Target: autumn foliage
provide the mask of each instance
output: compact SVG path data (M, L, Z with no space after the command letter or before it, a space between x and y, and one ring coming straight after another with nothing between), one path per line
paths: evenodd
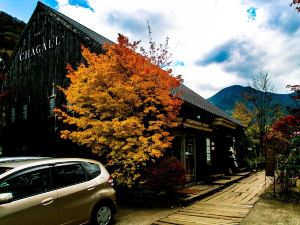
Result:
M164 156L159 159L157 163L153 163L146 168L145 171L145 177L141 185L144 189L150 190L158 192L159 191L171 191L177 186L186 183L185 171L183 166L181 162L173 156L169 157Z
M272 124L272 133L278 133L287 141L285 142L289 142L289 140L295 136L299 136L300 132L300 107L293 108L295 109L290 110L290 115L287 115L279 119ZM287 88L288 88L294 93L292 96L295 100L297 103L300 99L300 85L288 85Z
M294 6L299 13L300 11L300 5L299 7L300 3L300 0L292 0L292 3L291 1L290 6Z
M287 85L287 88L291 90L289 91L291 91L295 92L296 96L295 94L294 98L300 100L300 85Z
M105 54L94 54L84 47L82 53L86 62L79 65L78 69L74 70L69 66L69 71L67 76L70 80L69 88L63 89L66 99L66 106L56 110L58 116L68 127L61 131L61 137L72 141L80 145L86 146L94 152L106 159L106 164L117 183L131 186L138 180L144 167L150 162L157 161L171 145L172 137L169 130L177 125L175 119L179 111L182 102L177 96L170 96L170 89L179 85L181 81L179 77L172 76L171 71L166 71L151 63L149 59L135 52L138 46L138 42L130 43L126 37L119 35L117 44L104 46Z
M246 105L240 102L235 104L233 114L232 112L232 117L240 121L245 128L245 134L249 142L249 147L250 147L254 148L259 142L259 127L257 123L256 122L255 117L256 115L254 111L249 109Z
M292 137L299 131L300 131L300 118L297 116L292 115L288 115L273 123L272 128L273 131L275 132L279 132L287 138L291 138Z
M285 151L289 149L291 147L300 147L295 142L295 140L298 140L300 136L300 110L299 106L289 110L290 114L282 117L277 120L273 123L271 127L271 131L268 136L268 139L276 142L276 147L280 147L278 152L286 154L290 152L285 153ZM296 102L294 103L299 103L300 97L300 85L288 85L287 88L289 88L293 93L292 98L294 98Z

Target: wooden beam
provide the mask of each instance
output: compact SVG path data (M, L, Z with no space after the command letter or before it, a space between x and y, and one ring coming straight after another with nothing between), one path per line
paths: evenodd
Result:
M215 118L212 123L212 125L219 126L223 126L227 127L231 129L236 129L236 125L230 121L223 118Z
M189 119L185 119L182 124L183 124L184 128L185 127L191 128L204 131L211 132L213 131L213 129L209 127L209 124L204 123Z

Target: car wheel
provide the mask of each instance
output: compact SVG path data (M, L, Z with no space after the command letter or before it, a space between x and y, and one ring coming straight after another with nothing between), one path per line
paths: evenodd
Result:
M112 210L110 206L105 204L100 204L95 210L93 216L93 224L98 225L107 225L111 224L113 218L113 214Z

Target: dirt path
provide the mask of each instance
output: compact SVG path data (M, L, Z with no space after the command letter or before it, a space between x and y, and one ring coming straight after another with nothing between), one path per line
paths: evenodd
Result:
M217 224L224 225L239 225L249 212L255 203L260 199L259 197L265 189L265 178L264 171L261 171L230 186L223 190L188 207L186 207L168 216L163 218L153 224L159 225L176 224L188 225L190 224L217 225Z

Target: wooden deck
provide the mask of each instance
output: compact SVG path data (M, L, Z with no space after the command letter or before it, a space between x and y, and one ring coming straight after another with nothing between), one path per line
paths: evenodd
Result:
M175 213L163 218L153 224L160 225L176 224L181 225L193 225L197 224L202 225L238 225L247 215L255 203L259 200L259 196L265 191L265 175L263 170L250 176L238 182L233 184L219 192L200 201L190 206L184 208ZM270 181L266 184L266 185L270 185Z

